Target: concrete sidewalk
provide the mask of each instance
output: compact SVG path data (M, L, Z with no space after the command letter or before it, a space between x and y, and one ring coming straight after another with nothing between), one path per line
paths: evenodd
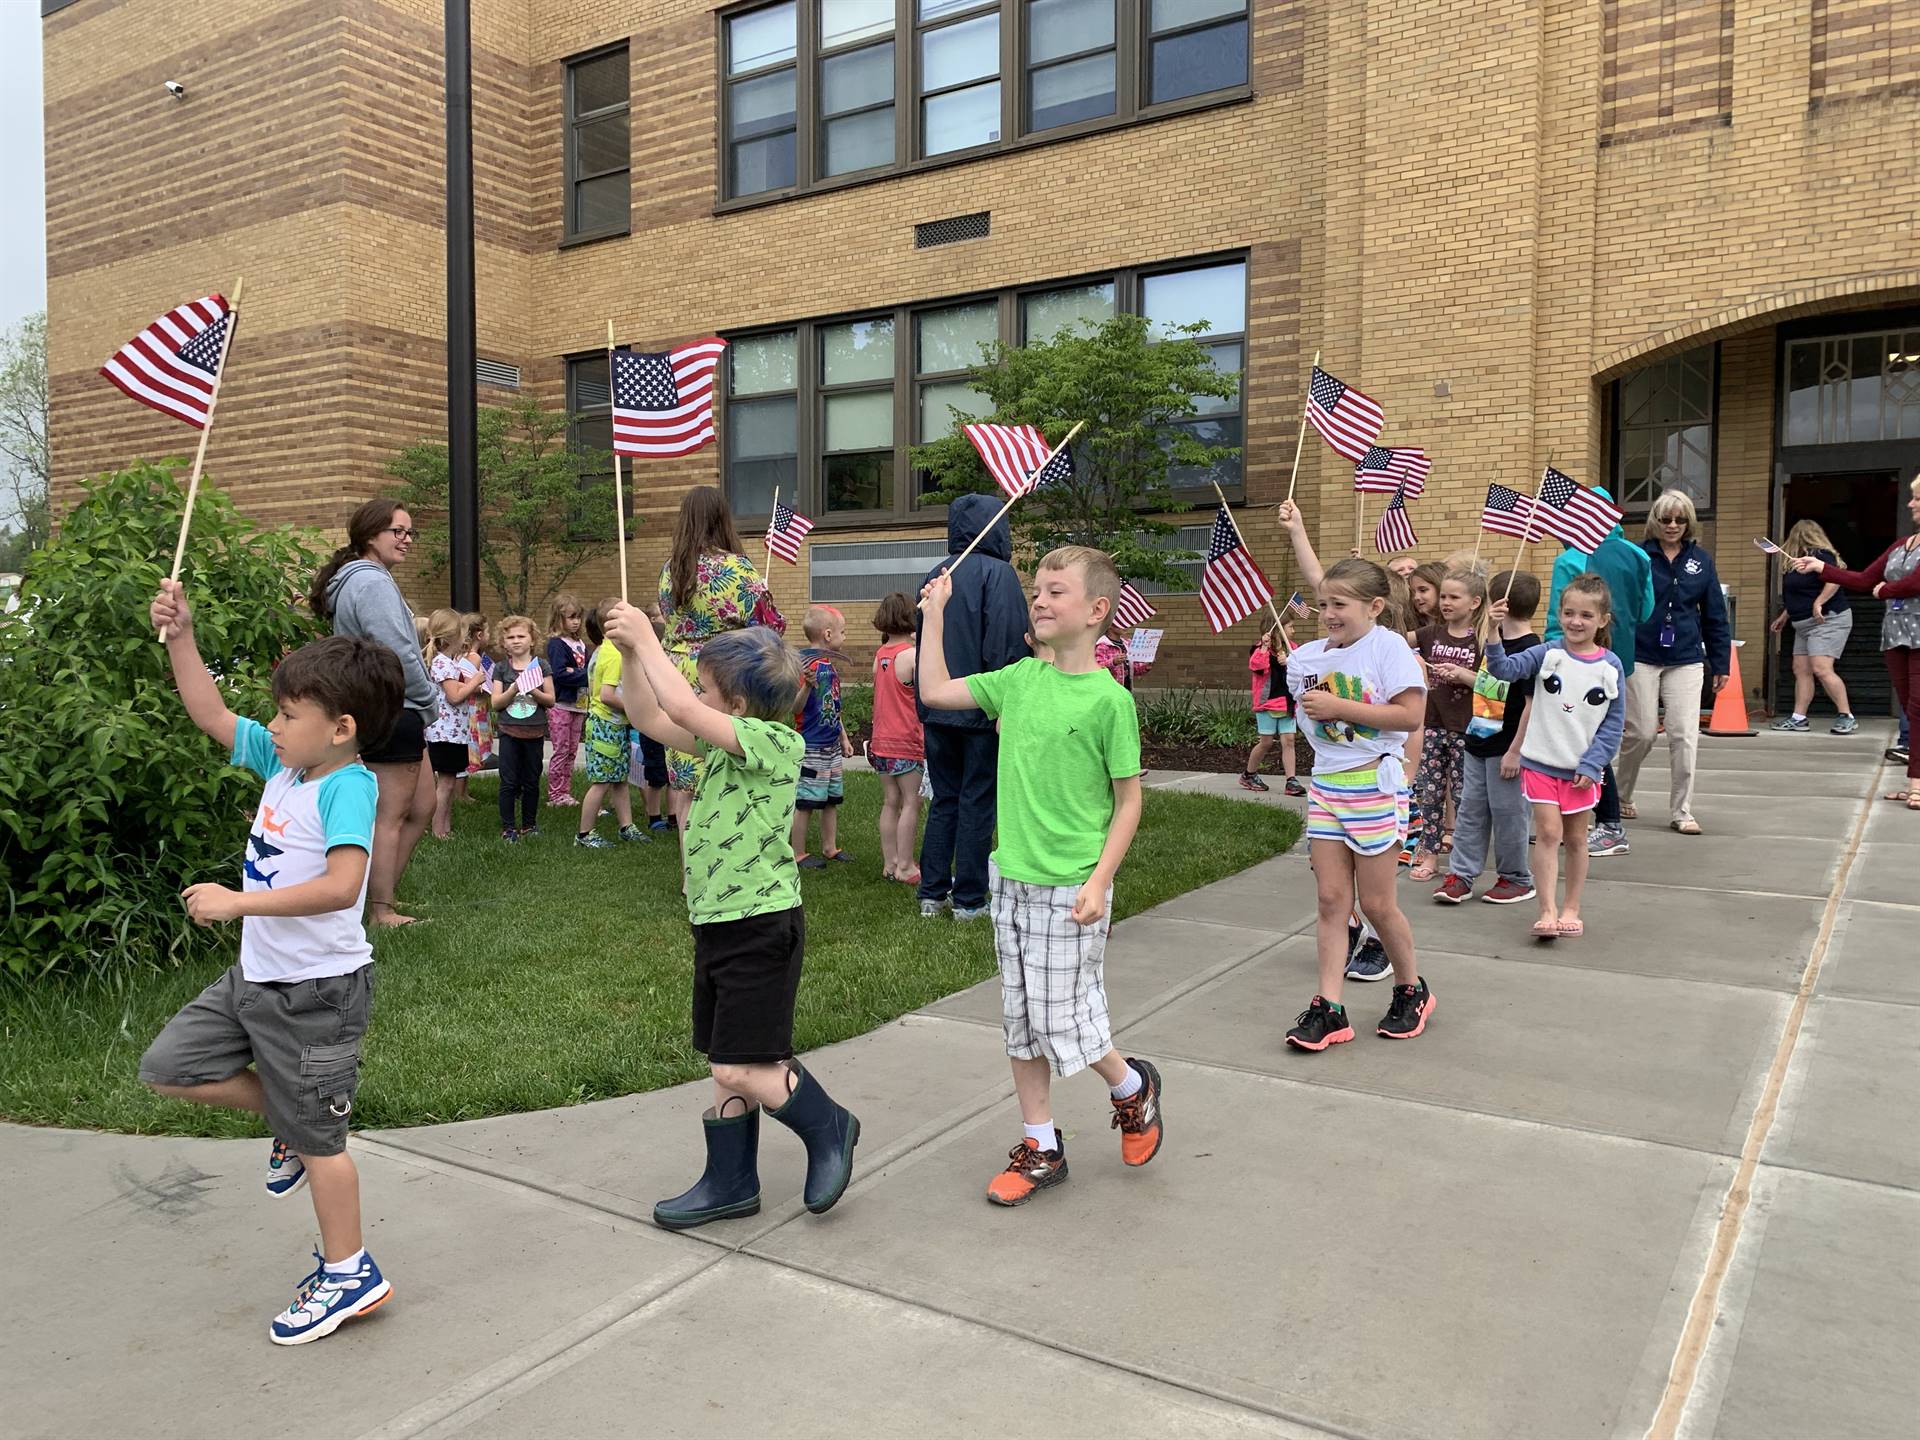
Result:
M0 1326L8 1436L260 1436L291 1424L330 1436L1102 1436L1639 1437L1655 1411L1809 956L1822 962L1680 1433L1700 1437L1913 1436L1919 1423L1920 1153L1911 1140L1920 1087L1920 818L1871 801L1884 735L1792 735L1703 742L1697 840L1663 828L1665 769L1649 766L1631 856L1595 861L1586 939L1541 947L1525 937L1532 907L1436 906L1403 884L1438 1007L1426 1036L1404 1045L1363 1037L1319 1057L1287 1052L1280 1035L1313 992L1312 881L1302 853L1277 859L1118 926L1107 963L1121 1048L1155 1058L1166 1079L1167 1143L1146 1170L1123 1170L1100 1085L1078 1078L1058 1091L1074 1178L1017 1212L989 1208L980 1193L1019 1133L989 984L810 1058L865 1126L855 1187L829 1217L801 1210L799 1147L776 1127L763 1140L764 1213L683 1236L655 1230L648 1207L696 1173L701 1086L527 1116L357 1137L371 1243L397 1290L380 1314L302 1351L274 1350L265 1325L305 1267L312 1217L305 1198L275 1206L257 1188L265 1145L0 1129L12 1297ZM1229 777L1155 775L1155 786L1242 792ZM1385 1010L1385 987L1350 987L1357 1022Z

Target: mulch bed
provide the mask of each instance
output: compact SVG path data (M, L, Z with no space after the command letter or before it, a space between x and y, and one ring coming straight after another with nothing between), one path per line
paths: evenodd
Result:
M1184 771L1241 774L1248 751L1201 745L1164 743L1142 738L1142 762L1148 769L1166 771ZM1278 755L1276 750L1268 755L1272 766L1277 767Z

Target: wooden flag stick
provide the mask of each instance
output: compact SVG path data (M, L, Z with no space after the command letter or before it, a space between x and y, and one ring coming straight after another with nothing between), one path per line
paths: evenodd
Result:
M1307 416L1306 405L1311 403L1310 389L1309 394L1303 402L1301 419L1296 444L1296 450L1291 470L1286 500L1290 502L1293 498L1298 467L1303 447L1305 430L1307 426ZM1321 353L1317 348L1313 358L1313 367L1317 369Z
M621 603L628 604L628 573L625 538L624 495L621 456L616 444L613 455L616 508L616 530ZM607 322L607 349L609 360L610 397L614 384L614 377L612 372L615 341L613 321L609 318Z
M1251 559L1251 549L1247 542L1216 478L1212 482L1221 507L1227 514L1229 521L1242 547L1247 550ZM1273 617L1276 628L1282 627L1282 618L1270 594L1266 602L1268 610ZM1284 629L1280 628L1280 632L1285 643ZM1289 653L1292 648L1289 643Z
M1363 547L1365 535L1364 526L1365 492L1356 489L1356 516L1354 549L1358 550Z
M779 487L776 486L773 494L768 531L765 537L765 572L763 579L769 582L771 575L771 534L774 521L772 517L777 517L779 502Z
M1486 532L1484 527L1477 527L1476 536L1476 540L1471 563L1477 562L1478 556L1480 552L1482 541Z
M1536 485L1534 500L1534 506L1530 508L1513 564L1510 568L1508 584L1502 598L1503 604L1509 599L1514 581L1517 577L1519 563L1527 546L1531 542L1535 516L1540 491L1543 486L1546 468L1550 468L1554 452L1550 452L1546 464Z
M1033 477L1043 471L1059 453L1067 447L1087 422L1083 420L1076 423L1060 443L1050 451L1029 475L1026 487L1010 496L993 518L953 562L945 567L945 573L951 575L1011 509L1016 502L1031 490Z
M209 394L206 419L201 431L190 473L189 485L169 577L177 582L183 565L184 553L218 398L235 336L244 280L241 276L236 282L228 303L227 326ZM170 627L162 627L158 639L163 644L170 638Z

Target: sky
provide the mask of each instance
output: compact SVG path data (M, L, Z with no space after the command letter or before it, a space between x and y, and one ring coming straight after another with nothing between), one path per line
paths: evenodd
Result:
M22 316L45 307L45 241L40 7L32 0L0 0L0 190L9 220L0 227L0 327L11 328Z

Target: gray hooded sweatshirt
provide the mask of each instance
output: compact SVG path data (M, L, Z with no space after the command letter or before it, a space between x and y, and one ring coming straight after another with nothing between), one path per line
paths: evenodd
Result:
M345 564L330 581L327 592L335 634L353 636L383 645L398 654L405 674L405 706L431 720L438 714L439 691L428 675L417 641L412 613L387 568L375 562L358 558Z

